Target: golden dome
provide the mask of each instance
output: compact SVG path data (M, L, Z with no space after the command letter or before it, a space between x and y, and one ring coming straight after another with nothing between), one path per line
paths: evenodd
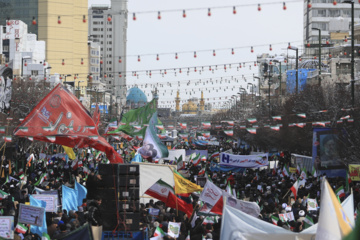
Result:
M186 114L196 114L198 110L198 106L193 102L190 99L188 102L182 105L182 112Z

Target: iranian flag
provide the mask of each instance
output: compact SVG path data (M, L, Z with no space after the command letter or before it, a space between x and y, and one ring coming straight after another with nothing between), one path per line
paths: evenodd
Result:
M201 161L206 162L207 159L206 156L202 155L204 156L201 156Z
M305 228L307 228L315 224L314 223L314 222L312 218L308 215L307 214L304 220L303 220L305 223Z
M240 125L240 129L246 129L246 126L244 125Z
M299 187L299 183L297 180L290 189L291 190L293 194L295 199L296 199L297 195L297 192Z
M0 127L0 133L5 133L5 127Z
M15 231L19 233L25 234L27 232L28 228L24 225L20 223L19 222L16 226Z
M181 130L182 129L186 129L187 127L187 123L180 123Z
M161 237L161 239L166 236L166 233L159 227L157 227L154 233L154 237Z
M302 128L304 128L306 125L306 123L296 123L296 126Z
M246 130L250 133L252 134L256 134L256 128L247 128Z
M9 194L1 190L0 191L0 200L4 199L6 196L9 196Z
M204 128L211 128L211 122L202 122L203 129Z
M56 140L56 136L46 136L47 140L51 142L55 142Z
M297 167L296 172L299 176L300 175L301 171L300 165L298 163Z
M167 128L170 129L174 129L174 125L168 125Z
M3 136L4 141L7 142L11 142L12 140L12 136Z
M314 166L312 168L312 173L313 177L317 177L317 172Z
M285 178L285 176L290 176L290 172L288 167L287 166L286 164L283 168L282 174Z
M157 128L160 130L164 130L164 126L162 125L156 125L156 129Z
M179 136L183 139L187 139L188 138L188 134L179 134Z
M199 171L198 175L200 176L205 174L205 168L203 168Z
M135 125L133 126L135 130L141 130L141 126L139 125Z
M306 114L304 113L299 113L301 114L296 114L297 116L302 118L306 118Z
M340 118L342 120L349 119L350 117L350 115L345 116Z
M44 173L40 176L39 180L35 183L34 182L34 186L37 186L41 184L46 178L46 173Z
M221 129L222 127L222 125L215 125L216 130L217 129Z
M347 121L350 123L354 122L354 119L350 119L350 117Z
M277 120L281 121L282 117L281 119L281 116L272 116L273 120Z
M210 136L210 132L208 131L206 132L202 132L202 134L204 137L209 138Z
M343 186L341 186L335 191L337 196L340 198L345 197L345 192Z
M275 225L277 225L277 224L279 220L279 218L273 215L274 216L271 216L272 223Z
M273 130L278 131L280 131L280 126L271 126L270 128Z
M143 139L143 136L141 135L136 135L136 139L140 141L144 140Z
M157 134L158 138L161 139L165 139L167 136L163 134Z
M225 122L229 124L231 126L235 125L234 124L234 121L233 121L225 120L227 121L222 121L220 122Z
M301 173L300 176L301 179L307 179L308 178L307 174L306 169L303 168Z
M211 158L215 158L220 156L220 154L217 150L217 152L214 152L211 156Z
M200 164L201 160L200 153L198 154L193 158L192 157L191 161L195 167L196 166L199 164Z
M161 201L166 203L168 196L168 195L170 191L172 192L174 191L172 187L165 182L160 179L148 189L145 193L146 194L155 198Z
M294 123L290 123L289 122L288 127L293 127L297 125Z
M247 118L248 122L253 123L257 122L257 119L255 118L248 118L248 120Z
M233 136L233 130L224 130L224 133L229 136Z
M28 132L29 128L28 130L28 127L19 127L19 131L26 132Z
M25 176L26 175L22 174L19 176L20 180L24 180Z

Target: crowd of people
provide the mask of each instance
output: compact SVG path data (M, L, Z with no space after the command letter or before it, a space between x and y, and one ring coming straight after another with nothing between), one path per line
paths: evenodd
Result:
M246 169L236 172L224 172L214 171L217 159L210 158L195 167L191 162L187 162L185 171L189 173L189 180L195 183L197 177L203 176L199 171L205 167L207 178L211 179L218 187L224 190L230 185L236 198L246 201L256 202L261 210L258 218L264 221L295 232L300 232L308 227L306 219L311 218L314 224L318 221L319 211L321 207L321 200L320 179L326 175L314 176L308 171L306 181L299 188L295 199L289 190L300 176L296 172L284 177L283 170L284 166L290 162L290 154L276 155L272 160L276 160L276 170L268 168L264 169ZM75 164L55 155L49 159L39 159L39 155L35 155L32 161L27 162L23 169L14 170L15 162L10 159L3 161L2 168L3 177L1 181L1 216L14 216L16 227L19 211L19 204L25 204L29 202L29 195L48 190L57 190L61 200L61 189L63 185L73 187L76 181L88 188L94 187L101 178L97 171L98 164L104 161L100 158L96 160L94 154L88 152ZM197 214L188 215L173 208L168 208L164 202L151 200L145 204L140 204L140 230L147 231L150 237L157 235L159 231L163 233L162 239L174 239L167 235L169 223L174 222L181 223L179 239L185 239L189 236L193 239L220 239L221 221L221 216L213 217L201 216ZM47 233L51 239L60 239L72 231L87 223L91 226L99 228L102 224L101 207L102 197L94 195L86 198L78 209L67 212L61 208L61 203L58 211L53 213L46 212ZM209 157L213 151L223 151L231 149L240 154L248 154L248 150L233 149L235 145L223 142L220 146L209 149ZM195 214L201 206L198 193L193 193L186 196L181 196L181 199L193 204ZM352 182L347 189L353 189L355 210L360 204L360 184ZM15 239L41 239L40 234L33 233L29 228L25 233L15 232ZM347 184L344 178L339 177L335 178L327 178L331 186L334 190L342 186L346 188ZM308 210L308 199L316 199L318 206L317 210ZM127 149L122 151L123 154L130 154L135 152L134 144L128 143ZM285 213L292 213L293 219L284 220L279 216ZM177 148L195 148L184 144L179 144ZM347 191L345 197L340 197L341 202L351 193ZM155 216L153 209L158 209Z

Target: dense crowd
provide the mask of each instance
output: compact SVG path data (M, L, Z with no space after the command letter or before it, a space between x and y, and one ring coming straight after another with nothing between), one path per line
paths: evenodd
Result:
M292 197L290 189L300 174L293 173L289 176L284 176L282 172L284 165L290 163L290 153L277 155L271 160L277 160L277 169L247 169L237 172L223 172L213 171L217 159L208 159L195 167L191 162L187 162L185 171L190 175L189 180L195 183L197 177L203 176L199 172L202 168L206 168L206 175L219 187L224 190L230 185L234 191L234 195L239 199L246 201L256 202L261 209L259 219L294 232L300 232L307 227L306 220L310 217L315 224L318 220L319 210L321 206L320 178L325 177L324 175L315 177L308 171L306 183L300 186L296 198ZM97 173L97 166L102 160L101 158L96 160L93 154L88 153L75 165L70 161L56 157L49 159L39 159L38 155L22 169L15 170L15 162L10 160L3 161L2 170L4 174L1 180L1 193L2 197L0 211L3 216L14 216L16 227L19 207L19 203L29 203L29 195L38 193L44 190L57 190L61 200L61 189L63 185L74 188L75 180L88 188L92 188L101 180L101 176ZM163 239L171 239L166 233L170 222L180 222L181 226L179 239L185 239L189 236L193 239L220 239L221 217L208 217L197 214L189 216L173 208L169 208L161 201L151 200L145 204L140 204L140 229L148 232L149 236L154 236L159 229L164 232ZM102 201L101 196L93 196L86 197L76 211L59 210L55 213L46 212L47 232L51 239L58 239L87 223L92 226L102 226L101 205ZM240 154L249 154L249 150L236 148L234 144L223 142L218 147L209 147L209 152L230 150ZM181 196L181 199L193 204L195 214L201 206L198 193L193 193L186 196ZM352 181L347 189L352 189L354 196L354 207L357 208L360 201L359 183L355 184ZM42 239L39 235L34 233L29 230L24 233L15 232L15 239ZM340 177L327 179L334 190L342 186L346 188L346 180ZM309 211L307 201L309 199L316 199L319 209ZM133 154L136 150L133 143L128 145L122 154ZM292 212L294 219L282 221L279 214ZM195 148L186 144L180 144L177 148ZM341 202L351 193L347 191L345 197L340 197ZM158 209L155 216L153 209ZM13 170L9 175L9 168Z

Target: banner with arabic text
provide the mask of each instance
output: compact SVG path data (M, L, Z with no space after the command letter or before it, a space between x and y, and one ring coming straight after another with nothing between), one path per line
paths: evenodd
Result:
M251 155L236 155L225 153L221 153L220 156L220 165L227 166L235 167L250 168L256 168L269 165L268 164L268 155L267 153L263 154Z

